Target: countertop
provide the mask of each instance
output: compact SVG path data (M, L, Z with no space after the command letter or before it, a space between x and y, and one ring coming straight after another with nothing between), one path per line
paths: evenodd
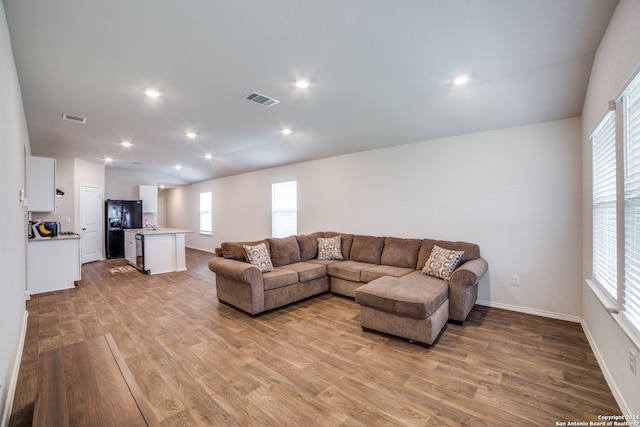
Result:
M80 239L80 235L76 234L72 234L70 235L64 234L66 235L59 235L55 237L39 237L29 238L28 240L29 242L40 241L56 241L65 240L76 239Z
M171 234L194 233L190 230L171 228L161 228L157 229L149 228L141 228L139 229L125 229L124 232L130 232L135 234L144 235L150 235Z

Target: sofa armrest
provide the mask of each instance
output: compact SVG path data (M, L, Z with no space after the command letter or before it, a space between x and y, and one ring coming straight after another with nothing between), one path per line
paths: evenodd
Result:
M243 282L254 285L259 283L262 284L262 275L259 269L255 266L246 262L214 256L209 262L208 265L209 269L218 275L223 276L236 281Z
M488 269L488 264L486 260L480 257L476 259L470 260L464 263L455 270L450 277L450 286L464 288L475 285L486 272Z
M449 296L450 304L449 317L450 319L461 323L465 320L475 304L477 299L478 289L477 283L488 270L488 264L486 260L482 258L477 258L466 262L456 269L450 277L449 286Z

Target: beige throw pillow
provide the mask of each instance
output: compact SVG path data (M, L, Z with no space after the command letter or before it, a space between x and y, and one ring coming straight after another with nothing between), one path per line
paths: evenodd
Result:
M341 235L329 238L318 238L318 260L343 260L342 252L341 247Z
M436 245L435 244L430 255L430 256L422 270L423 274L443 279L448 281L451 275L459 263L464 251L456 251L444 249Z
M262 273L269 272L273 270L273 265L267 248L264 242L254 246L250 246L244 245L243 248L245 252L246 258L249 263L259 268Z

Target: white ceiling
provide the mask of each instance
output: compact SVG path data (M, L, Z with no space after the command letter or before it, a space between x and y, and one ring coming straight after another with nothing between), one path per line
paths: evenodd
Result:
M418 141L580 116L594 53L618 1L605 0L241 0L4 0L23 98L32 151L44 155L72 156L96 162L114 158L107 167L170 174L178 181L194 182L263 168ZM281 101L269 109L241 98L254 90ZM88 117L84 125L61 120L63 112ZM472 79L465 87L454 87L451 80L462 73ZM144 91L152 86L163 94L155 100L145 96ZM295 79L308 79L311 87L301 90L294 86ZM134 145L126 149L119 144L124 138ZM199 134L193 141L184 136L187 131ZM286 127L294 130L290 136L279 132Z

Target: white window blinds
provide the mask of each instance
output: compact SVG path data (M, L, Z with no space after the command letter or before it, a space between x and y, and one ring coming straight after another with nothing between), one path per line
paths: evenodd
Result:
M593 278L609 295L613 300L617 300L617 258L616 213L616 146L615 123L615 111L610 111L603 119L591 136L593 147Z
M287 181L289 182L272 183L272 237L285 237L297 234L297 181Z
M200 195L200 201L199 206L200 218L199 223L200 233L205 234L212 234L212 192L201 192Z
M633 81L623 95L624 114L624 210L625 232L624 237L625 241L624 268L624 297L623 304L625 317L640 334L640 74Z

